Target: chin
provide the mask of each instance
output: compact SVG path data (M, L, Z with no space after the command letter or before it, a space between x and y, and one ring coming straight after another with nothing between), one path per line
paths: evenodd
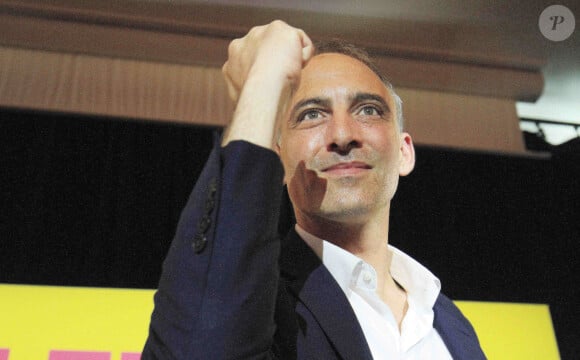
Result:
M344 198L337 202L323 203L319 211L320 215L325 218L330 220L342 222L356 222L359 220L366 219L371 212L373 206L368 203L363 203L359 201L355 202L348 202Z

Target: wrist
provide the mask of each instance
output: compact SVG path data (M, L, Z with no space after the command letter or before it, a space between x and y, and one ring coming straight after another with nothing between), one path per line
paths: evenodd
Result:
M224 137L222 142L222 146L226 146L230 142L236 140L244 140L259 146L270 149L272 148L272 141L276 132L277 122L286 99L289 87L288 82L284 77L271 75L266 72L257 71L253 74L249 75L240 94L232 120L225 132Z

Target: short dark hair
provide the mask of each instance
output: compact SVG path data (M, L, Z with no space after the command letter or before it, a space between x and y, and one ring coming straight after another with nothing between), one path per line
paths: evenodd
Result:
M402 100L396 93L392 84L380 71L369 55L367 51L362 48L340 39L331 39L329 40L322 40L315 43L315 50L314 55L318 55L326 53L336 53L346 55L362 62L378 76L380 80L384 83L394 100L397 114L397 119L399 126L402 132L403 125Z

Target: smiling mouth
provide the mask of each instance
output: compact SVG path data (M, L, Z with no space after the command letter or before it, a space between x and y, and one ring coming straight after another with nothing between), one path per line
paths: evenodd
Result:
M331 166L327 168L322 169L322 173L330 175L341 176L350 176L364 173L368 170L372 169L372 167L365 163L356 161L354 162L338 163Z

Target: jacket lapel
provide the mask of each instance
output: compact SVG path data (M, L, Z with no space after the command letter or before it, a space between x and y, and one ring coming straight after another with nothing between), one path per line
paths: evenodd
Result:
M332 344L343 359L372 359L371 353L355 314L345 295L330 273L317 256L299 236L296 232L292 229L283 243L280 261L282 275L288 282L289 292L299 300L312 314Z
M482 351L475 331L467 319L461 313L458 308L454 305L450 299L440 294L434 306L434 326L440 335L454 359L464 359L468 360L487 359Z

